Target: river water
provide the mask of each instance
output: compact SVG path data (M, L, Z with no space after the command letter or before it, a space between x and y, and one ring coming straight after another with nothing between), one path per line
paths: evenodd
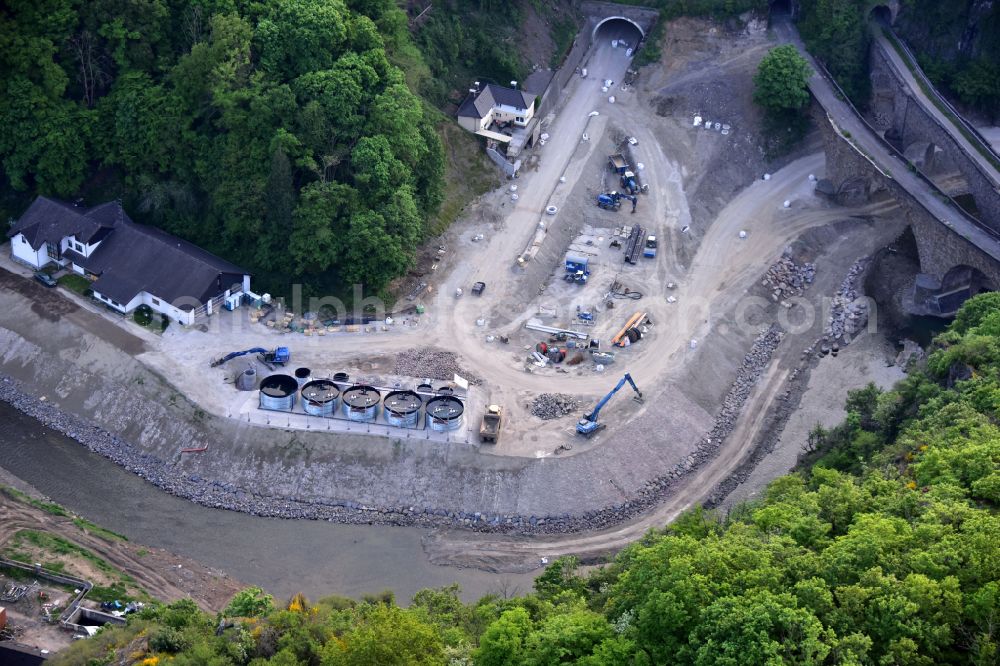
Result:
M475 570L435 566L426 560L420 543L425 530L399 527L343 525L319 522L261 518L235 512L207 508L170 495L27 416L0 402L0 466L79 515L142 544L165 549L219 568L245 583L260 586L282 599L301 591L313 599L333 593L353 597L390 588L404 604L420 589L458 582L467 601L502 588L524 592L530 591L533 575L492 574Z

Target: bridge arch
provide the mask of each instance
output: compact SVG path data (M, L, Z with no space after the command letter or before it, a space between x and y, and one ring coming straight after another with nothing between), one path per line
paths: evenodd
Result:
M609 16L597 22L592 32L592 38L596 38L598 32L602 26L611 21L624 21L632 25L640 33L640 40L645 38L646 34L642 27L638 23L627 17L618 15L619 16Z
M984 292L997 290L997 285L979 269L968 265L961 264L952 267L945 273L941 281L941 291L951 291L963 288L968 288L970 297Z

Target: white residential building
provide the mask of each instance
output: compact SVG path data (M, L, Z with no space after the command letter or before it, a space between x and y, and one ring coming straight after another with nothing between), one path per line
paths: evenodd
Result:
M509 123L517 127L526 127L534 116L534 103L536 95L520 90L488 83L476 92L469 95L457 112L459 125L469 131L476 133L488 132L493 125L501 126Z
M88 209L45 197L38 197L8 232L13 260L37 270L54 263L92 280L93 297L125 315L142 304L183 324L192 324L197 317L218 311L228 299L233 300L250 292L250 273L198 247L155 228L134 223L124 212L119 203L111 201Z

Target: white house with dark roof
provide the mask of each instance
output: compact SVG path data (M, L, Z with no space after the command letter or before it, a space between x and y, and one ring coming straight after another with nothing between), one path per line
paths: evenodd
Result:
M233 299L250 292L250 274L243 269L185 241L152 227L136 224L124 212L119 203L111 201L88 209L45 197L38 197L8 232L13 260L37 270L54 263L92 280L93 297L125 315L144 303L154 310L184 324L192 324L197 317L218 311L227 299Z
M510 123L518 127L527 127L534 115L534 107L535 95L524 91L488 83L477 91L470 93L457 112L459 125L471 132L483 134L490 132L490 127L495 123L499 125Z

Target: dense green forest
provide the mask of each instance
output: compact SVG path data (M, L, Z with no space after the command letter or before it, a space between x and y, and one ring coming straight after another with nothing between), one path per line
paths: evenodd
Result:
M895 28L910 44L928 75L936 84L968 106L996 119L1000 113L1000 5L966 0L943 2L936 0L904 0ZM867 99L870 86L868 71L869 20L873 8L881 4L872 0L801 0L799 30L810 51L821 60L853 100L860 102Z
M15 0L0 7L0 149L4 175L0 186L7 215L17 214L36 193L65 197L86 196L88 204L120 196L136 218L159 225L253 269L262 287L285 289L290 281L303 281L313 290L359 282L376 291L406 268L443 193L443 150L433 125L436 115L408 88L403 74L390 57L416 58L405 15L392 0L293 0L278 2L217 0Z
M698 509L625 549L611 563L583 575L571 558L550 565L527 596L489 595L472 604L462 604L454 587L421 591L404 610L387 594L359 601L333 597L311 603L299 595L280 607L258 589L242 591L219 617L208 616L188 601L152 608L132 617L127 627L102 631L96 638L77 643L53 663L72 664L281 665L481 664L485 666L575 664L594 666L672 664L879 664L883 665L996 664L1000 659L1000 382L1000 293L978 296L965 305L926 363L890 392L870 387L850 394L846 421L834 430L812 433L813 459L806 469L773 481L762 500L740 506L723 519Z

